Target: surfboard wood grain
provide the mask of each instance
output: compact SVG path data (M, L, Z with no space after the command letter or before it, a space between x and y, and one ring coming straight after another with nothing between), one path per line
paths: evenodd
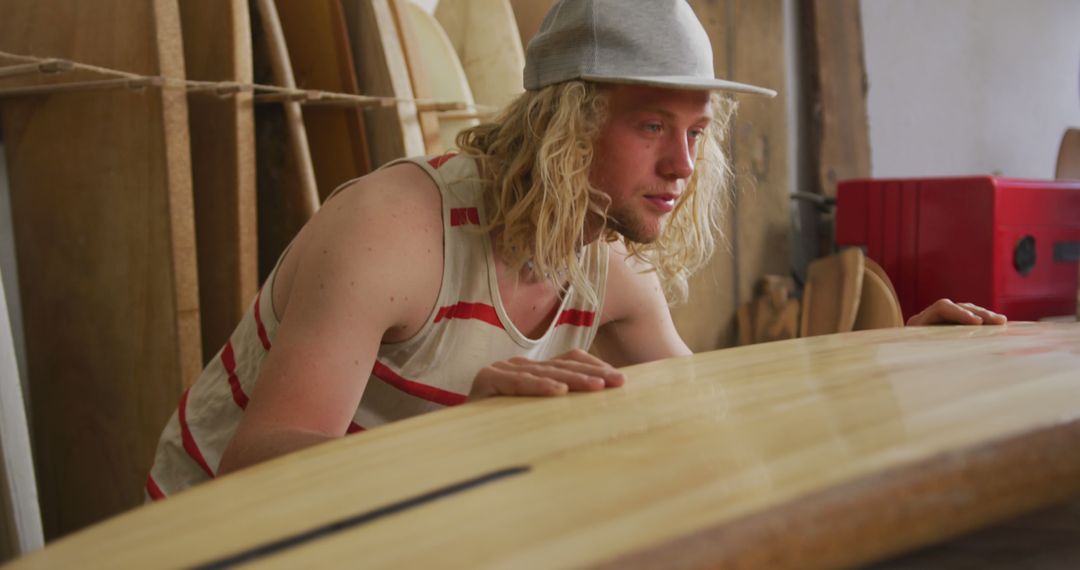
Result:
M721 350L625 368L625 387L550 399L494 398L420 416L293 454L182 493L100 525L20 560L13 569L56 567L79 561L85 567L137 567L165 561L178 567L211 567L247 562L270 568L311 567L362 559L366 567L659 567L788 568L856 566L1080 497L1080 324L1017 323L993 327L909 327L827 335Z

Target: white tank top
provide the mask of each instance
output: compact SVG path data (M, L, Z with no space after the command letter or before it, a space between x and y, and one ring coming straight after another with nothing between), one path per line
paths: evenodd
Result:
M435 307L420 331L407 341L380 344L374 366L348 434L465 402L477 370L496 361L521 356L539 360L549 359L575 348L587 349L595 338L600 307L592 305L572 288L567 289L555 318L540 339L530 339L512 324L500 299L490 237L477 229L485 222L481 185L474 160L463 156L447 155L403 160L391 164L410 162L422 167L437 184L442 196L444 239L444 266L442 284ZM244 412L264 358L271 348L279 322L271 303L276 267L221 351L210 361L195 384L181 395L180 404L163 431L146 485L147 496L155 501L215 476L221 457ZM608 244L598 241L585 248L580 261L602 298L607 278Z

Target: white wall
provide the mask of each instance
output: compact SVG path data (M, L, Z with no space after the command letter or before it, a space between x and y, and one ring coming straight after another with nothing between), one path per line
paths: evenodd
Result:
M996 172L1011 177L1052 179L1059 142L1066 126L1080 126L1080 0L861 0L869 88L868 103L873 176L877 177L952 175Z

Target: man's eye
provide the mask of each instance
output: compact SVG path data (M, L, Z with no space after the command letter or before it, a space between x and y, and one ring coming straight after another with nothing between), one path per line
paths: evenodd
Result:
M691 129L688 134L689 137L694 140L698 140L702 138L705 134L705 129Z
M648 123L643 126L643 130L647 132L654 133L658 133L662 131L662 125L658 123Z

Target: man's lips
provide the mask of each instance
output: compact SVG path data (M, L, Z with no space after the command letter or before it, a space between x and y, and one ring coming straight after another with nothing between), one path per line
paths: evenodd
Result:
M679 195L674 193L659 193L657 194L650 194L643 196L655 207L663 212L669 212L673 210Z

